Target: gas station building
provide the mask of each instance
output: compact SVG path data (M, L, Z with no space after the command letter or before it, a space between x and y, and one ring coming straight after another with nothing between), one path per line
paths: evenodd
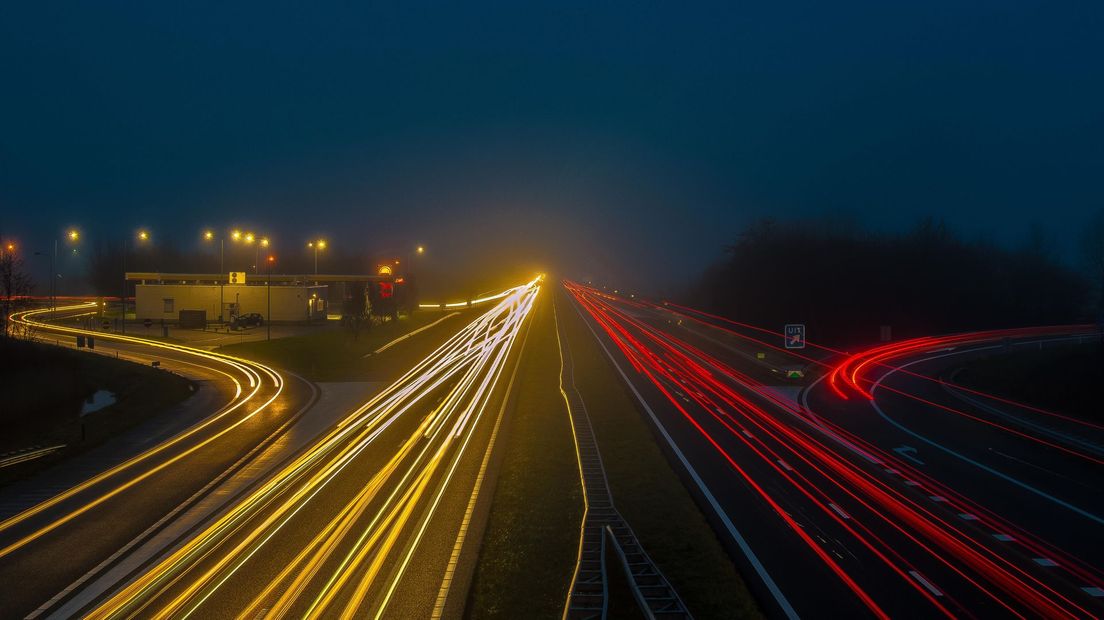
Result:
M207 322L228 321L232 315L260 314L267 321L282 323L301 323L324 320L330 311L330 285L337 285L338 305L348 284L357 283L393 283L396 279L388 275L350 275L318 274L312 275L220 274L127 272L126 279L135 283L135 319L178 323L181 311L203 311Z

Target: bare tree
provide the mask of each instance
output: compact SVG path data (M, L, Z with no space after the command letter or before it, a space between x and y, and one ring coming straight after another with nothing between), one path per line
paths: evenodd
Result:
M3 327L3 335L8 336L10 332L9 315L27 304L27 297L34 288L34 282L24 269L24 261L19 255L10 251L0 253L0 294L3 298L3 315L0 321Z

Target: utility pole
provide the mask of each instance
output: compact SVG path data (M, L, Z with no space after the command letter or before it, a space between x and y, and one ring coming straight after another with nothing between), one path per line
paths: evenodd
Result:
M219 277L220 295L220 303L218 315L220 324L223 322L224 302L224 282L226 273L224 267L224 237L220 237L220 273Z
M58 243L56 238L54 241L53 252L51 260L51 318L56 312L56 283L57 277L56 272L57 250Z
M127 278L126 276L127 268L126 264L127 260L127 239L124 235L123 241L122 254L123 271L122 282L122 293L120 298L122 310L120 321L121 323L121 333L126 334L126 298Z
M267 289L266 293L267 299L267 308L265 320L267 334L266 335L266 340L271 340L271 269L274 261L272 256L268 256L267 263L266 285Z

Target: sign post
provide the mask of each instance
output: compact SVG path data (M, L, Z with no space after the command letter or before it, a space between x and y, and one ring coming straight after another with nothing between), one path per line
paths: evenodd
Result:
M245 284L245 280L246 272L229 272L227 282L230 284ZM225 306L223 291L223 286L220 282L220 294L219 317L219 322L223 323L223 314Z
M786 324L784 328L785 344L785 349L804 349L806 344L806 328L805 324Z

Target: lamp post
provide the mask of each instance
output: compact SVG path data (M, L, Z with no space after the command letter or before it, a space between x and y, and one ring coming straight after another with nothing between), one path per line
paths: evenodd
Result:
M220 266L219 271L224 273L224 237L219 237L220 249ZM203 235L205 241L214 241L214 232L210 230L206 230Z
M220 235L219 240L220 273L219 277L220 297L220 301L218 313L218 319L221 324L223 321L224 299L224 280L226 276L224 261L225 237ZM214 240L216 234L211 230L206 230L203 234L204 240L210 242ZM231 237L236 240L240 238L241 233L235 230L231 233Z
M259 258L262 248L269 248L269 241L267 237L264 237L257 240L257 243L255 259L255 273L259 273Z
M14 242L6 241L0 247L0 265L5 259L5 251L7 255L6 259L12 262L9 269L4 270L4 277L9 279L3 283L4 301L3 314L0 318L0 335L7 336L8 332L8 314L10 311L11 296L13 287L15 254L16 247Z
M265 320L266 328L266 340L271 340L271 269L275 261L275 256L269 255L266 262L266 286L267 308Z
M56 295L57 289L56 282L59 276L56 272L56 268L58 249L58 241L55 237L53 248L53 252L51 260L51 317L56 313ZM72 243L78 242L80 238L80 234L78 230L74 229L70 229L66 234L68 241Z
M122 308L121 321L121 330L125 335L126 323L127 303L126 299L127 295L127 254L128 248L127 237L123 238L123 252L122 256L123 268L122 294L120 299ZM144 229L140 229L136 232L135 236L138 243L144 243L148 241L150 237L149 232Z
M327 242L323 239L320 239L308 242L307 247L314 249L314 274L318 275L318 254L319 250L324 250L327 246Z

